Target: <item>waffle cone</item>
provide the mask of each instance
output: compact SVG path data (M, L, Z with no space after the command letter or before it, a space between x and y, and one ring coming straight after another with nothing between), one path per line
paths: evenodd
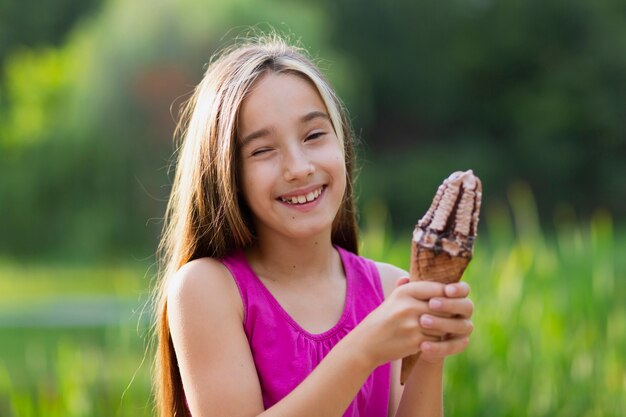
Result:
M446 284L451 283L458 282L461 278L472 256L454 256L442 251L438 252L430 248L425 248L419 245L416 241L412 241L411 274L411 280L426 280L435 281Z

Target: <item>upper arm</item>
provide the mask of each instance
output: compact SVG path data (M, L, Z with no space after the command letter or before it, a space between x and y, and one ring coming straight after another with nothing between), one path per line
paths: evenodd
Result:
M169 326L188 405L193 417L226 415L233 416L246 416L257 415L263 411L261 391L251 352L243 327L243 305L236 286L228 270L218 261L207 258L192 261L184 266L173 276L168 291L167 305Z
M386 300L396 287L396 281L400 278L409 277L409 273L399 268L389 264L378 262L376 262ZM400 383L401 360L396 360L391 363L391 371L389 411L388 414L390 417L394 416L403 394L404 388Z

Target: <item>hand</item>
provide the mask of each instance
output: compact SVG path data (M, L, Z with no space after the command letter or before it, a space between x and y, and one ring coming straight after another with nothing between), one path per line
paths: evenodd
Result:
M472 301L467 297L470 291L469 284L462 282L449 284L444 287L445 297L435 296L428 301L428 311L420 316L420 326L425 334L439 337L437 341L425 341L420 344L421 355L420 360L435 363L443 361L445 357L464 351L469 343L469 337L474 327L471 318L474 308Z
M417 353L424 342L429 341L433 342L441 340L441 330L452 331L448 328L439 329L439 325L428 329L431 334L426 334L420 323L420 318L425 314L434 314L429 307L429 299L437 299L448 300L445 291L445 285L437 282L425 281L407 282L401 279L395 289L380 306L373 311L346 337L353 346L352 350L363 354L370 366L374 367L384 363ZM443 308L440 313L447 314L448 308ZM456 315L458 308L451 308L452 312Z

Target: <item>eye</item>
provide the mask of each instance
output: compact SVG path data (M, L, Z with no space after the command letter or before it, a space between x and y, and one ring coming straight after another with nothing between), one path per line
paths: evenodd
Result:
M306 137L305 141L317 139L326 134L326 132L322 131L318 131L320 132L315 132Z
M271 151L271 148L261 148L253 150L250 155L253 156L259 156Z

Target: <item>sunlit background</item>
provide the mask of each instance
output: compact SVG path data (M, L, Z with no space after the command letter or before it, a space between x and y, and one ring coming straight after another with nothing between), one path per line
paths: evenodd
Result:
M623 416L626 409L626 57L626 2L619 0L425 0L397 2L342 0L295 1L277 0L49 0L0 0L0 416L153 416L149 379L152 351L148 343L150 320L146 304L155 272L155 252L172 175L172 136L178 111L217 50L250 31L274 29L307 47L344 100L360 142L358 181L362 254L407 268L412 227L427 208L438 184L452 171L472 168L483 180L485 201L475 258L464 278L472 285L476 328L467 352L448 360L445 382L445 411L451 416Z

